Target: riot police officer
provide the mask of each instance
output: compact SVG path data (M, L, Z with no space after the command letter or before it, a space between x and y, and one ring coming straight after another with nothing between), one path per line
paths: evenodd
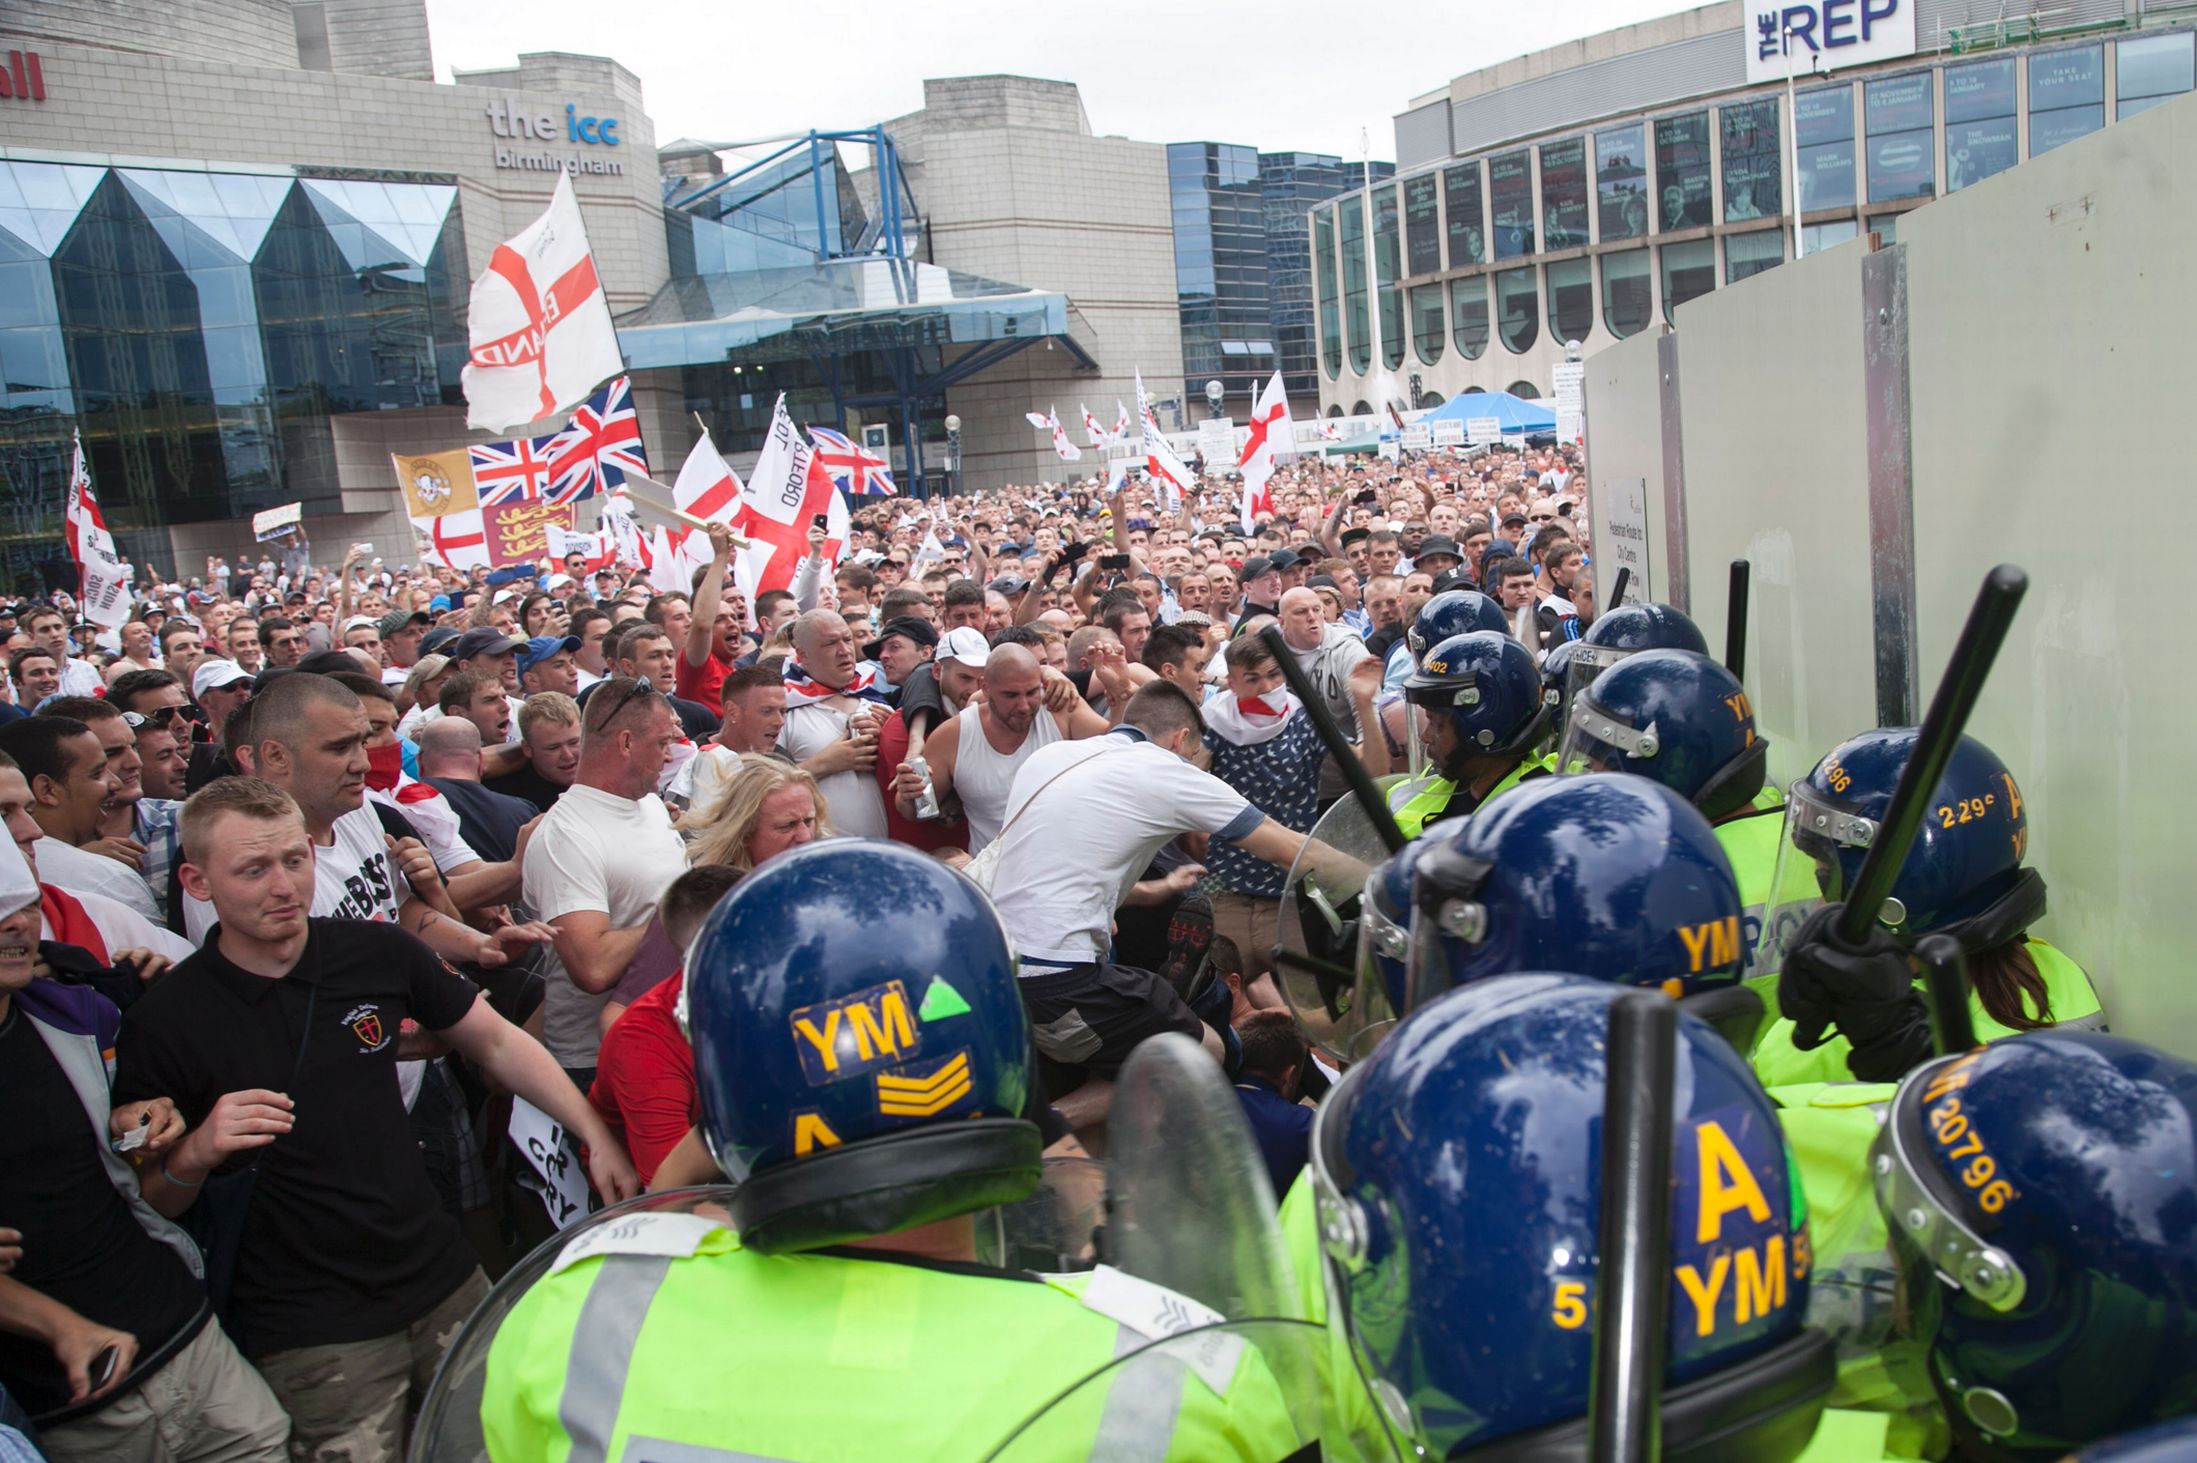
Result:
M1549 726L1549 705L1532 654L1515 640L1494 631L1474 631L1445 639L1426 651L1418 670L1404 680L1403 695L1413 719L1412 733L1427 756L1427 770L1388 789L1390 808L1407 837L1416 837L1430 822L1475 811L1524 781L1547 773L1546 761L1534 755Z
M1967 961L1975 1032L1984 1040L2049 1025L2102 1026L2103 1014L2089 981L2075 961L2027 931L2045 912L2045 880L2025 863L2029 834L2024 797L2004 762L1974 738L1961 738L1931 798L1918 834L1864 949L1847 949L1830 937L1830 918L1813 898L1784 901L1765 916L1757 967L1781 974L1776 997L1785 1017L1766 1028L1753 1058L1758 1072L1771 1087L1801 1082L1894 1080L1930 1052L1930 1026L1905 956L1920 936L1937 931L1956 938ZM1836 748L1791 789L1775 890L1803 889L1810 870L1824 900L1839 901L1852 887L1916 741L1915 728L1888 728L1863 733Z
M2089 1443L2166 1421L2197 1407L2197 1066L2127 1039L2063 1028L2025 1032L1925 1063L1902 1080L1874 1146L1875 1189L1901 1268L1905 1315L1963 1456L2042 1463ZM2085 1458L2188 1458L2189 1451L2145 1451L2134 1438L2124 1450L2103 1448ZM2151 1445L2189 1444L2197 1430L2186 1425Z
M687 997L706 1139L734 1188L725 1228L688 1216L631 1215L571 1242L557 1266L525 1292L493 1337L481 1414L489 1454L501 1462L569 1457L700 1456L959 1458L984 1455L1048 1402L1048 1436L1080 1438L1078 1457L1103 1437L1129 1457L1278 1457L1295 1447L1270 1375L1249 1350L1196 1377L1182 1367L1166 1373L1175 1390L1075 1388L1080 1380L1155 1339L1150 1318L1170 1294L1155 1287L1127 1306L1114 1288L1102 1304L1081 1277L1049 1279L977 1265L973 1214L1027 1196L1040 1181L1040 1132L1022 1117L1032 1067L1026 1024L1005 934L986 898L961 875L899 844L831 840L790 853L750 876L713 911L689 954Z
M1334 1327L1385 1422L1428 1457L1583 1457L1594 1312L1600 1304L1599 1165L1590 1137L1603 1119L1606 1036L1617 989L1605 981L1555 974L1513 974L1476 981L1440 995L1404 1019L1374 1056L1352 1069L1320 1108L1312 1140L1311 1175ZM1737 1054L1699 1020L1680 1016L1667 1379L1660 1410L1661 1457L1778 1463L1798 1457L1814 1428L1832 1372L1829 1341L1802 1327L1809 1289L1805 1215L1767 1099Z
M1752 965L1765 910L1771 905L1782 827L1780 800L1763 800L1769 742L1759 734L1751 702L1739 681L1708 656L1687 650L1651 649L1622 656L1574 695L1556 762L1558 772L1616 771L1637 774L1662 783L1693 803L1714 826L1738 881L1743 908L1742 933L1748 983L1768 1002L1772 991ZM1799 892L1804 897L1814 894L1812 879ZM1751 1032L1742 1049L1752 1049Z

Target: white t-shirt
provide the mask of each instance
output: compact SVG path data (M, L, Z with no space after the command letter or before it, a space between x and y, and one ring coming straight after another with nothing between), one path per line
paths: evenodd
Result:
M669 792L686 800L686 806L696 814L704 813L723 791L728 780L739 764L739 755L713 740L700 745L695 754L678 769L677 778Z
M888 837L882 793L873 775L868 772L846 771L819 778L819 788L824 795L835 830L842 835L881 838ZM814 704L788 709L778 745L797 762L805 761L847 735L848 716L828 705Z
M1015 948L1025 959L1048 962L1028 974L1106 959L1113 915L1162 846L1187 831L1242 838L1260 825L1265 815L1225 783L1126 728L1094 739L1053 743L1036 751L1018 771L1008 803L992 897ZM1038 800L1027 817L1019 814L1034 795Z
M388 859L386 836L373 809L363 806L339 817L332 826L331 841L315 848L315 895L309 914L314 917L395 922L409 890ZM184 893L186 930L194 944L201 944L218 919L212 905Z
M94 893L116 902L156 924L160 918L159 908L142 876L123 862L81 849L51 837L43 837L34 842L33 851L40 880L72 894Z
M634 801L575 782L543 818L527 848L522 874L524 900L538 919L549 921L574 912L606 913L611 929L628 929L644 924L655 910L666 887L686 870L684 846L661 799L653 794ZM574 984L553 949L545 962L544 1043L563 1067L593 1068L601 1039L599 1014L610 993L589 994Z

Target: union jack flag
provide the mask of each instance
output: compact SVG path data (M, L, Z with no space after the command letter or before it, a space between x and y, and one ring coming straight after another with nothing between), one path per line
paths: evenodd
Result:
M550 458L553 475L548 496L555 503L572 503L591 497L598 491L622 486L628 471L647 476L649 468L627 377L619 376L579 407L564 430L551 440Z
M486 506L504 502L534 499L543 496L552 482L551 447L558 439L556 435L473 445L468 449L480 504Z
M878 457L837 431L811 426L808 431L818 450L818 460L837 486L851 495L894 495L897 491L886 460Z

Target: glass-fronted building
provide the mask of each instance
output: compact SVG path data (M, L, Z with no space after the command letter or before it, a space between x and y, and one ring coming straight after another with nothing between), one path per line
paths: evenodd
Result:
M1248 146L1213 143L1170 143L1167 156L1184 372L1183 396L1192 416L1202 415L1206 382L1221 379L1233 412L1240 416L1278 368L1290 398L1304 402L1318 396L1312 262L1305 235L1305 212L1315 204L1361 186L1367 167L1328 155L1291 152L1261 153ZM1375 179L1393 176L1393 164L1374 163Z
M1944 50L1795 81L1790 114L1782 81L1614 110L1611 103L1686 88L1682 77L1740 70L1752 27L1734 3L1693 13L1730 17L1741 30L1631 28L1639 50L1500 89L1460 83L1398 117L1399 178L1314 209L1306 231L1315 267L1322 409L1333 416L1379 408L1381 398L1423 407L1474 389L1543 396L1569 345L1592 351L1670 320L1678 306L1791 258L1796 193L1804 254L1874 232L1893 241L1901 214L2190 90L2197 80L2197 32L2178 26L2133 33L2116 0L2088 0L2076 10L2108 9L2051 35L2001 26L1954 30ZM1463 135L1485 139L1471 148L1447 146ZM1405 383L1415 375L1425 386L1413 400Z

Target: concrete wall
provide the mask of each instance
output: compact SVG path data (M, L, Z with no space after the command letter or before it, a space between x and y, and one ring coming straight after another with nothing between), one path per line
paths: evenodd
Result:
M321 8L329 51L329 70L429 82L435 79L424 0L314 0Z
M1022 414L1056 407L1072 428L1081 402L1112 426L1116 399L1134 408L1134 373L1141 365L1152 388L1180 376L1181 350L1164 145L1092 136L1073 85L1020 78L957 78L926 83L926 100L934 106L908 134L920 156L910 175L927 222L932 262L960 271L1067 294L1087 325L1081 342L1101 362L1099 374L1077 369L1067 352L1036 345L949 392L948 410L964 417L963 478L974 486L1054 480L1104 471L1095 452L1074 463L1062 462Z
M2030 859L2050 883L2050 912L2038 930L2090 970L2117 1030L2197 1056L2197 995L2185 977L2197 935L2182 857L2197 802L2182 771L2197 693L2175 659L2171 569L2197 530L2197 506L2173 466L2197 454L2197 415L2189 411L2188 343L2197 333L2197 296L2186 241L2197 228L2197 194L2186 161L2197 147L2197 98L2182 98L2031 162L1903 220L1909 389L1878 404L1909 409L1916 624L1912 653L1926 703L1986 568L2004 560L2026 567L2032 587L1969 729L2012 767L2028 805ZM1862 242L1720 291L1677 312L1691 607L1717 641L1726 561L1739 552L1753 558L1755 619L1747 677L1781 777L1875 721L1871 589L1887 584L1896 559L1872 544L1863 362ZM1661 453L1639 402L1659 389L1650 355L1630 341L1589 363L1588 404L1595 483Z
M0 11L0 31L44 47L73 43L162 54L182 60L209 62L225 68L233 65L291 67L298 65L298 50L290 0L165 0L161 4L119 3L115 0L10 0ZM49 94L55 91L50 60L47 73Z

